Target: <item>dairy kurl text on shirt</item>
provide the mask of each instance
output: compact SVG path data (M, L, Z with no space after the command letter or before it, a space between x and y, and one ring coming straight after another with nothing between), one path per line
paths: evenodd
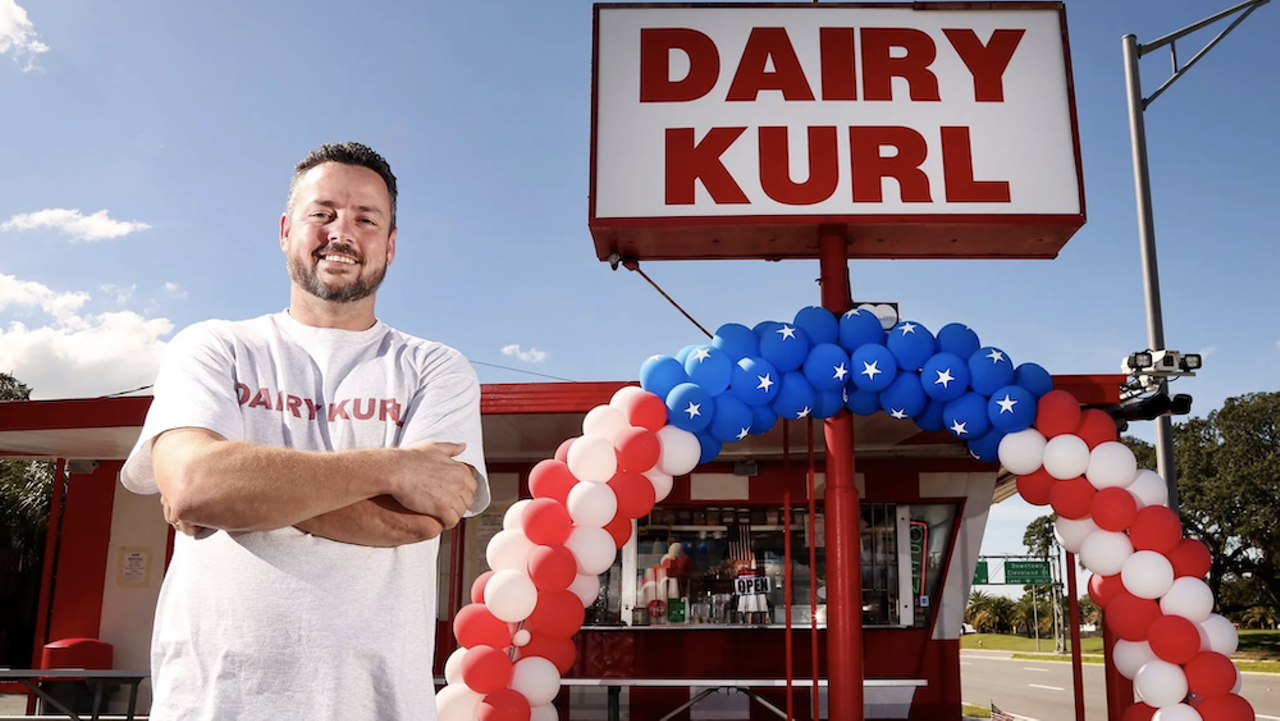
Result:
M397 426L403 426L401 418L402 406L397 400L372 398L339 400L328 405L280 391L273 391L267 388L251 389L245 384L239 382L237 389L239 406L291 414L298 419L314 420L323 416L331 423L340 420L368 420L391 421Z

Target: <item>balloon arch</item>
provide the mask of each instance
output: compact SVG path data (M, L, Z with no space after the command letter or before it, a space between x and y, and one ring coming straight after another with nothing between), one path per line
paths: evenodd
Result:
M1202 578L1209 572L1211 556L1201 541L1183 537L1180 518L1168 508L1165 480L1151 470L1138 470L1134 454L1118 440L1113 418L1054 388L1050 374L1034 362L1017 365L997 347L983 346L970 328L954 322L934 334L921 324L904 320L886 331L876 313L864 306L838 317L821 307L804 307L791 323L725 324L708 344L687 346L674 356L652 355L640 368L640 387L628 386L585 415L582 436L566 440L552 458L538 462L529 475L530 498L513 504L485 553L491 570L478 577L453 626L459 646L445 664L446 687L436 696L440 721L507 720L558 721L553 701L577 653L573 639L618 549L629 540L633 519L644 517L671 490L673 478L717 457L723 445L769 431L779 419L827 418L846 408L859 416L883 412L928 431L949 430L980 460L1000 463L1017 477L1017 491L1028 503L1053 507L1058 541L1092 572L1087 593L1105 612L1105 623L1118 639L1112 656L1118 671L1131 680L1140 699L1124 718L1175 721L1255 719L1251 706L1239 694L1241 678L1230 657L1239 641L1233 624L1213 611L1215 598Z

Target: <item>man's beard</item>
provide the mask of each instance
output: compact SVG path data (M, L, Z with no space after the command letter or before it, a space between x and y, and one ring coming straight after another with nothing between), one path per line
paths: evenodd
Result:
M342 287L331 287L321 280L315 263L309 265L294 256L289 256L287 263L289 273L293 281L310 294L322 300L343 303L355 302L373 295L384 280L386 269L385 266L370 278L359 276ZM336 249L327 248L313 254L313 258Z

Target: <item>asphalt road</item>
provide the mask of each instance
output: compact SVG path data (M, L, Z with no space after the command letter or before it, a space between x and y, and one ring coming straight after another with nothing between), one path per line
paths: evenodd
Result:
M1012 659L1007 652L966 651L961 654L961 671L964 702L985 707L994 702L1002 710L1034 721L1075 721L1074 700L1071 665L1063 662L1044 662ZM1280 674L1245 673L1242 694L1254 706L1259 721L1280 721ZM1089 721L1106 721L1103 670L1101 664L1083 664L1086 717Z

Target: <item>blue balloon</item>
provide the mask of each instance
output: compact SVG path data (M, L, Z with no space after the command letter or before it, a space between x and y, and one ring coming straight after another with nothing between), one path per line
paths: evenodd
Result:
M696 383L687 382L677 385L666 397L669 422L683 430L696 433L706 428L711 422L714 412L714 403L712 397Z
M962 358L967 358L977 351L981 345L977 334L965 325L958 323L952 323L943 327L937 334L936 338L938 351L952 354Z
M922 431L933 432L940 431L944 428L943 419L943 409L945 402L934 399L930 399L924 410L913 418L916 424Z
M1027 390L1037 399L1053 389L1053 378L1041 365L1029 362L1018 365L1014 375L1013 384L1021 387Z
M792 420L802 419L812 413L816 400L816 393L803 374L797 371L783 373L782 387L777 397L772 404L774 410L780 418Z
M998 429L993 428L979 438L967 442L967 446L974 457L983 462L998 462L998 450L1000 442L1006 434Z
M752 411L747 405L729 393L725 393L714 398L714 414L707 431L715 439L725 443L736 442L746 436L750 431L753 421Z
M1014 433L1029 428L1035 421L1037 400L1031 392L1017 385L1011 385L995 390L987 404L988 417L993 427L1004 433Z
M735 323L727 323L718 328L711 342L715 346L721 349L729 356L731 361L735 362L744 357L759 355L758 336L749 328L743 325Z
M845 407L846 397L848 393L848 389L821 391L816 392L816 401L813 411L810 415L815 418L824 419L832 417Z
M951 434L964 440L980 437L990 429L990 422L987 412L987 398L971 390L955 400L945 403L943 410L943 424Z
M761 356L781 372L793 371L801 367L811 347L807 334L802 329L790 324L781 324L760 333L760 348Z
M848 394L847 406L853 413L863 416L868 416L873 415L880 411L880 394L873 391L861 389L856 389Z
M738 361L733 368L730 389L734 396L748 405L753 406L771 403L776 397L780 389L781 375L769 362L761 358L749 357Z
M836 343L839 335L839 324L835 315L830 311L822 307L810 306L800 310L795 317L794 324L804 330L813 344Z
M885 346L869 343L862 346L855 350L851 358L853 382L857 388L878 393L888 388L894 381L898 374L897 360L892 352Z
M781 326L782 324L776 321L766 320L758 323L752 327L752 331L757 337L757 339L770 329Z
M665 399L672 389L679 384L688 382L688 378L681 363L671 356L661 355L655 355L647 359L642 365L639 376L642 389Z
M916 322L904 321L894 327L888 334L886 345L897 360L899 368L906 370L919 370L925 362L935 353L936 347L934 335L924 326Z
M851 353L855 351L860 347L869 343L884 345L886 334L879 318L869 310L863 309L855 309L847 312L841 316L839 323L839 341L841 346Z
M997 390L1013 382L1014 374L1014 367L1008 356L1002 351L993 347L986 347L980 349L969 357L968 365L970 372L970 385L973 390L985 396L989 396Z
M733 363L725 352L711 345L698 345L684 361L684 368L690 380L700 386L710 395L714 397L724 392L729 386L732 375Z
M770 405L758 405L749 407L752 413L752 423L750 431L751 435L762 435L773 429L777 422L778 417Z
M921 383L926 393L933 399L945 402L957 399L968 390L969 380L969 373L967 365L960 357L945 352L936 354L925 361L921 371Z
M802 369L806 378L815 389L821 391L836 391L847 385L850 379L850 357L840 346L830 343L823 343L812 347L806 358Z
M919 374L914 372L904 371L897 376L890 386L880 393L880 407L893 418L900 419L915 418L924 412L929 402L929 398L922 387Z
M709 463L718 457L722 448L722 443L705 433L696 433L695 436L698 440L701 450L699 464Z
M699 346L696 344L685 345L680 351L678 351L674 357L678 361L683 365L690 353L691 353Z

